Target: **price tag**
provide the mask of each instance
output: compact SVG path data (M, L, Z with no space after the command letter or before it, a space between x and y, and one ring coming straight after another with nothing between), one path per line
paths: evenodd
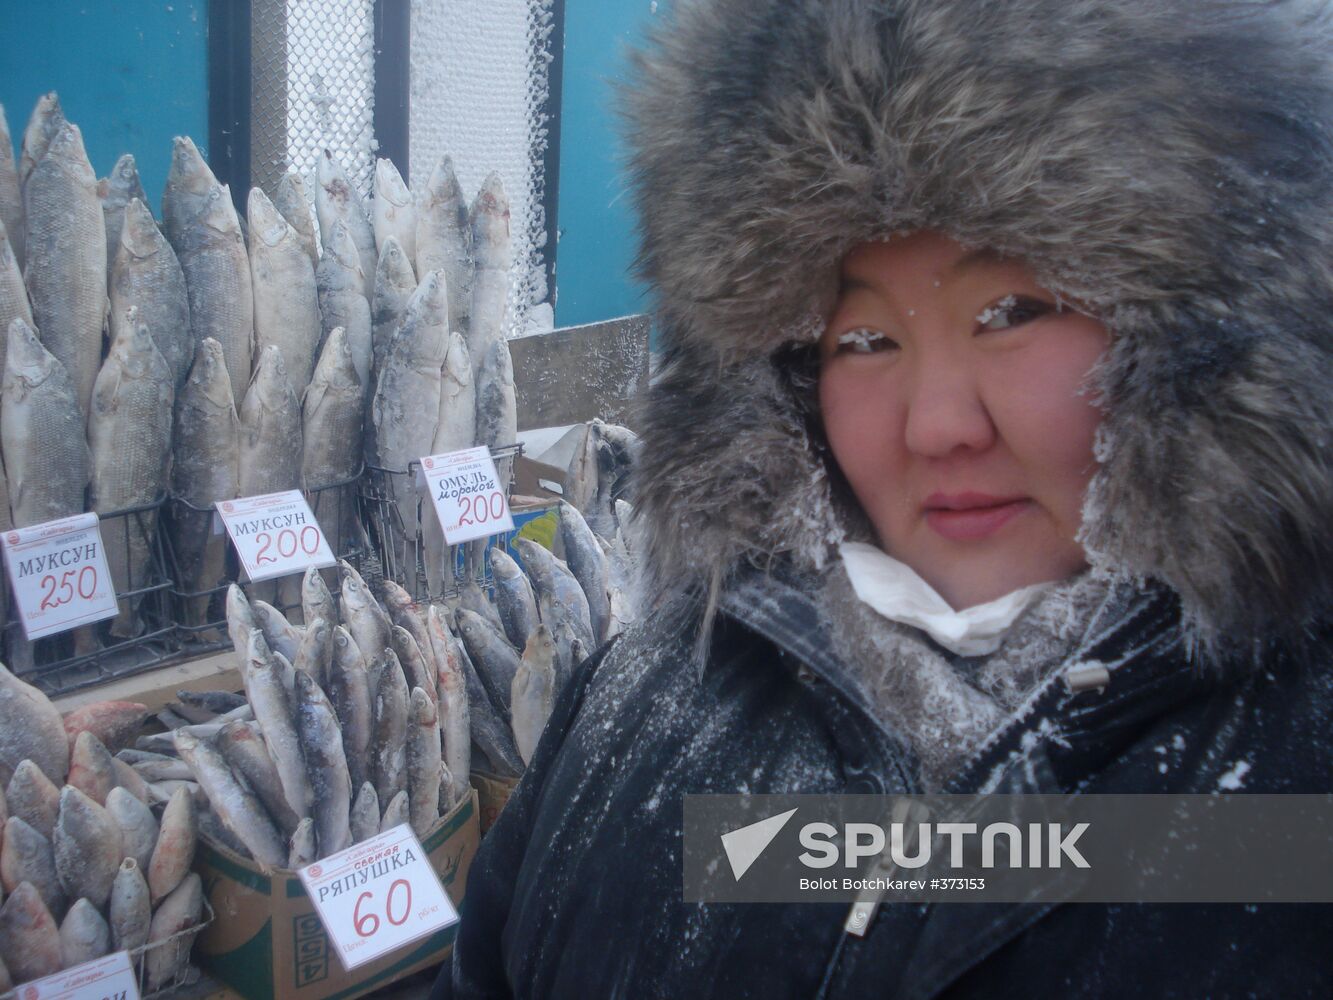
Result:
M343 964L347 972L457 922L459 917L410 826L405 823L298 871L299 876Z
M504 490L500 487L493 459L485 445L470 449L422 458L421 467L447 543L451 545L513 530L513 523Z
M258 581L303 572L309 567L324 568L337 564L335 558L307 501L298 490L217 502L216 507L250 581Z
M136 977L127 952L120 952L68 969L54 975L31 982L18 988L17 1000L139 1000L140 996Z
M12 529L3 534L5 560L27 639L33 640L114 616L117 611L117 604L100 534L99 519L95 513L86 513L29 527Z

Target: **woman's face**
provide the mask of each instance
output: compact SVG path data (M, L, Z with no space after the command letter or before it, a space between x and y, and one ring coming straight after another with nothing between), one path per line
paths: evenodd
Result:
M970 252L939 233L921 232L887 242L859 245L845 258L838 304L821 342L820 404L831 449L886 552L912 567L956 610L987 602L1026 585L1065 578L1085 566L1085 554L1076 539L1086 487L1095 469L1093 439L1101 415L1086 389L1088 372L1108 345L1108 333L1099 321L1057 305L1055 296L1038 285L1023 264L985 250Z

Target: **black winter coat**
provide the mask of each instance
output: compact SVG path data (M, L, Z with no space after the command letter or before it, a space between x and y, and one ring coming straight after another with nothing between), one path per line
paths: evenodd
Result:
M847 904L703 905L682 902L682 796L687 793L914 792L915 767L900 742L878 722L852 672L831 656L827 627L800 587L756 576L725 596L703 677L690 665L689 630L654 621L612 643L562 692L531 766L476 858L468 882L453 966L443 969L436 997L644 998L1079 997L1327 997L1332 983L1333 907L1302 905L884 904L863 939L843 934ZM1328 792L1333 786L1333 682L1327 669L1274 651L1261 669L1200 673L1183 659L1176 601L1165 595L1140 608L1093 656L1109 663L1136 649L1103 689L1073 693L1058 677L1044 689L1031 712L1013 724L951 783L947 792L973 792L985 781L1008 792L1208 792L1241 761L1248 792Z

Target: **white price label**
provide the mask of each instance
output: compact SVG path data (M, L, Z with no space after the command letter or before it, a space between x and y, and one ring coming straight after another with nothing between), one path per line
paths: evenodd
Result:
M5 560L27 639L33 640L114 616L117 611L117 602L100 534L99 519L95 513L86 513L30 527L12 529L3 534Z
M447 542L452 545L512 530L514 526L504 489L500 486L494 462L487 447L480 446L471 449L427 457L421 460L422 473L425 479Z
M17 1000L139 1000L140 995L136 977L127 952L120 952L68 969L54 975L25 984L17 989Z
M336 565L336 560L308 503L298 490L217 502L217 510L250 580L257 581L303 572L309 567L324 568Z
M299 876L344 966L347 972L457 922L459 917L410 826L405 823L298 871Z

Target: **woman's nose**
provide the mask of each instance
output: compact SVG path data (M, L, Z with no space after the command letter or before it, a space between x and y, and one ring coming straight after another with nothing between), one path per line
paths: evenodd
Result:
M977 451L985 450L995 441L996 430L972 374L953 360L945 358L918 366L910 399L905 430L906 446L912 452L929 458L943 458L960 448Z

